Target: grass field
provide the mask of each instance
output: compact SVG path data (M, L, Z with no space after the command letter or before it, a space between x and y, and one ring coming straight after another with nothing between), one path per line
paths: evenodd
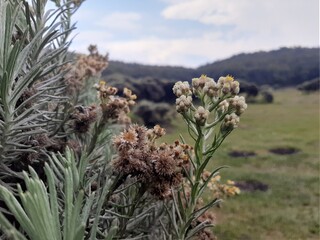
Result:
M275 100L274 104L250 104L247 110L242 117L240 125L222 145L212 160L210 167L214 168L221 165L227 165L231 167L220 172L223 180L231 179L235 181L257 180L269 186L267 191L242 191L240 195L233 198L226 199L222 207L214 210L217 217L217 225L214 231L220 240L238 239L247 240L272 239L276 240L287 239L320 239L319 232L319 201L320 197L319 190L319 99L318 93L306 95L293 89L287 89L274 92ZM184 136L188 135L180 117L174 121L174 131L167 136L166 141L171 141L177 138L176 133L181 132ZM289 147L296 148L299 152L292 154L280 155L269 152L270 148ZM228 155L231 150L254 151L257 156L233 158Z

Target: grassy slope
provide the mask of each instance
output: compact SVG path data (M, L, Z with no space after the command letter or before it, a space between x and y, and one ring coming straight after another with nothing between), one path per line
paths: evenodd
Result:
M251 104L241 119L241 126L233 132L229 138L222 144L211 164L212 168L222 165L232 166L222 171L221 175L223 179L241 180L254 179L261 181L269 185L269 190L265 192L258 191L251 193L245 192L234 198L227 199L221 209L215 209L218 224L214 232L222 239L246 239L250 240L267 239L319 239L319 110L319 93L306 95L292 89L275 92L275 104ZM268 149L282 146L299 148L301 152L291 155L277 155L269 153ZM258 156L246 158L232 158L227 155L230 150L251 150L256 152ZM181 132L187 135L181 119L175 122L176 132ZM178 136L171 132L165 140L170 141Z

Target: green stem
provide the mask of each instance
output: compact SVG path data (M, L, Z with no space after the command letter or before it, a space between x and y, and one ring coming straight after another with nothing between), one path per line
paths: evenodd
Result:
M142 184L142 187L141 185L138 192L135 196L132 205L131 204L127 217L129 218L125 218L123 223L119 231L120 240L121 239L124 237L126 231L126 227L128 222L132 217L134 214L135 209L136 209L138 204L139 204L141 198L147 190L147 188L146 184Z
M96 126L95 125L95 130L92 138L89 145L88 151L87 152L89 156L93 151L98 140L99 136L102 132L106 125L106 123L102 118Z

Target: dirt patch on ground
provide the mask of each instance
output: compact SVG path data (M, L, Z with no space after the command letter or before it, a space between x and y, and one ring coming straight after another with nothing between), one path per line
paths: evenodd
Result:
M276 148L273 148L269 150L272 153L280 155L287 155L294 154L300 151L299 149L292 147L280 147Z
M239 181L235 182L235 186L236 186L241 189L239 190L250 192L259 191L257 190L265 192L266 191L269 189L269 186L266 184L257 180L251 179L252 180Z
M235 150L230 152L229 151L229 156L234 157L249 157L256 156L256 153L252 151L241 151Z

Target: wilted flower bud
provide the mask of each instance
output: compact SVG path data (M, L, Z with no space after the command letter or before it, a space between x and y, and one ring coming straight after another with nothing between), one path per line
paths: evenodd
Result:
M204 108L201 106L200 105L196 111L194 116L196 121L201 125L204 125L206 121L207 120L209 115L209 111Z
M160 125L155 125L153 129L149 129L147 132L148 137L151 139L155 137L155 138L159 138L165 135L166 134L166 130L165 129L160 127Z

